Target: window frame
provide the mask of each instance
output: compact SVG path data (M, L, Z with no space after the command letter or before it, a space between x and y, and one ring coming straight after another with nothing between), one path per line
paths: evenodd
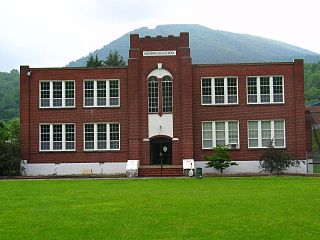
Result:
M200 87L201 95L201 105L206 106L223 106L228 105L226 106L235 105L239 105L239 77L237 76L216 76L212 77L201 77L201 83ZM237 102L233 103L228 103L228 96L229 98L228 89L228 79L231 78L235 78L236 80L237 98ZM220 79L223 78L224 80L224 86L223 84L224 91L223 98L224 96L224 103L216 103L216 101L215 96L216 98L215 87L215 79ZM203 89L202 84L204 79L211 79L211 103L204 103L203 100ZM221 96L223 95L217 95L217 96ZM205 95L208 96L210 95ZM229 95L232 96L234 95Z
M261 122L267 121L271 122L271 138L273 145L274 148L286 149L286 124L285 119L263 119L261 120L248 120L247 123L247 141L248 149L264 149L269 147L267 146L262 146L262 131ZM249 122L258 122L258 146L256 147L251 147L250 144L250 139L249 130L250 132L249 126ZM283 133L283 137L284 145L282 146L275 146L275 125L274 123L278 121L282 121L283 123L283 130L282 128Z
M75 108L76 106L76 81L74 80L40 80L39 83L39 108L42 109L47 109L52 108L56 109L63 108ZM53 83L56 82L61 82L62 86L62 105L60 106L53 106L53 102L55 98L53 98L53 91L54 93L53 87ZM49 99L49 106L42 106L42 99L41 95L42 91L41 84L43 83L49 83L49 98L45 98L48 99ZM74 86L73 91L74 97L72 98L66 98L66 82L73 82ZM69 99L73 99L73 106L66 106L66 100L71 100Z
M160 96L162 100L162 97L160 95L160 90L159 88L160 82L158 78L159 77L153 76L149 76L149 78L147 80L147 87L148 105L148 114L155 114L159 113L160 107ZM150 88L149 84L153 84L156 83L157 85L157 91L153 91L152 94L155 93L155 92L157 93L157 97L155 97L152 95L150 97L150 93L149 89L152 88L152 89L156 88L152 85ZM154 107L149 104L151 103L150 99L156 99L157 103L157 105L158 106ZM153 109L157 111L150 111L150 109ZM150 79L153 78L154 78L154 80ZM162 85L161 86L162 88Z
M83 108L119 108L120 106L120 97L121 93L120 89L120 79L84 79L83 82ZM117 81L118 83L118 104L116 105L110 105L110 81ZM106 105L103 105L99 106L98 103L98 82L106 82ZM85 82L93 82L93 100L94 104L91 106L86 106L86 104L85 99L86 101L85 92L86 88L85 87ZM116 97L111 97L114 98Z
M161 93L162 109L162 113L166 114L170 114L173 113L173 82L173 78L171 76L167 75L166 75L161 78ZM164 93L169 93L164 91L164 83L170 83L171 85L171 96L164 96ZM171 99L171 111L164 111L164 107L169 108L169 106L164 106L165 104L164 98L169 98ZM170 81L166 80L163 79L166 77L170 78ZM167 88L168 90L168 86L166 86ZM165 99L167 100L169 99ZM158 90L159 92L159 89Z
M75 152L76 150L76 124L74 123L39 123L39 133L38 131L39 137L39 152ZM61 125L62 127L62 149L53 149L53 145L54 141L53 140L53 136L54 132L53 131L53 126L55 125ZM41 149L41 142L42 144L41 138L41 134L42 134L41 130L41 126L45 126L43 125L49 125L50 130L49 135L50 139L49 143L50 145L50 149ZM66 143L72 141L67 141L66 138L66 125L73 125L74 127L74 133L73 131L74 137L74 148L72 149L66 149Z
M240 149L240 130L239 132L240 125L239 127L240 123L239 120L220 120L216 121L203 121L201 122L202 138L202 150L209 150L217 146L216 143L217 138L216 135L216 123L224 123L224 129L225 135L224 137L226 144L225 146L227 146L231 149ZM229 140L229 122L236 122L237 124L238 143L236 148L232 148L231 145L236 143L230 143ZM212 139L212 147L204 147L204 123L211 123Z
M247 103L248 105L263 104L285 104L285 80L284 75L253 75L251 76L246 76L246 93ZM268 77L269 79L269 86L270 98L270 102L261 102L261 90L260 85L261 87L261 81L260 79L264 77ZM257 78L256 90L257 92L257 102L249 102L248 93L248 78ZM274 87L273 81L275 77L281 77L282 79L282 102L274 102L274 94L275 96L273 85Z
M121 127L119 122L88 122L83 124L83 150L84 152L88 152L111 151L109 152L120 151L121 149ZM118 124L119 132L119 148L117 149L111 149L110 146L111 141L110 138L110 125L112 124ZM107 137L106 142L107 148L105 149L99 149L98 146L98 124L106 124L106 131ZM93 145L94 143L94 148L92 149L86 149L86 141L85 136L86 138L85 126L87 125L94 125L94 130L93 132L94 136Z

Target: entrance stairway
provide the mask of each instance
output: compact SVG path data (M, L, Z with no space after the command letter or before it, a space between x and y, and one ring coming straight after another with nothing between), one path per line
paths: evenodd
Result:
M141 177L179 177L183 176L183 170L182 165L163 165L162 172L162 176L161 173L161 166L159 165L142 165L139 167L138 176Z

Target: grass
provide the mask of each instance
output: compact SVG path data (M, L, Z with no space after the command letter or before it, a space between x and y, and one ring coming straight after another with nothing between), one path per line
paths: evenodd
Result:
M0 239L122 239L264 239L320 239L320 178L292 177L249 177L242 178L171 179L102 180L18 180L0 181Z

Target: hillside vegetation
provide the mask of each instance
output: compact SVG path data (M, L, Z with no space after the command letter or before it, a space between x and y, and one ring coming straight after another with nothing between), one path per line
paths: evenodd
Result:
M17 117L19 117L19 106L20 98L19 93L20 95L19 84L19 74L18 70L13 69L10 73L2 72L0 72L0 120L6 120L11 119Z

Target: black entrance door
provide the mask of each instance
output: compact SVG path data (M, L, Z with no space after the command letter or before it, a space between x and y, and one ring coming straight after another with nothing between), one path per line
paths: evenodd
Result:
M150 156L151 164L161 164L161 158L163 164L172 164L172 140L168 138L162 137L157 137L159 138L155 138L150 141Z

